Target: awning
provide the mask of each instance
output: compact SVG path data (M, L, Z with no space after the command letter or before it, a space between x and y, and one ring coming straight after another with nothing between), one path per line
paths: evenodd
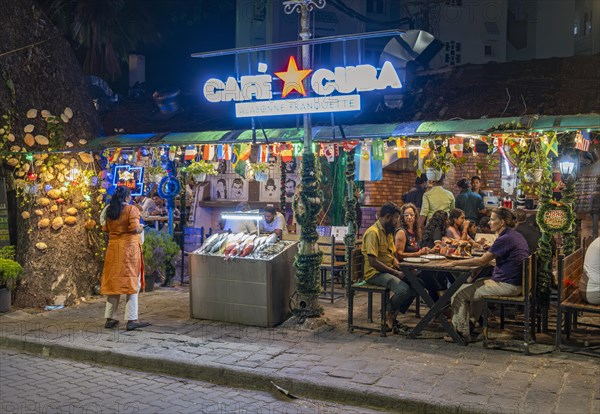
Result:
M584 114L582 115L548 116L531 116L464 120L430 121L426 122L418 121L399 123L375 124L364 124L343 126L344 135L343 137L339 127L325 126L312 126L313 140L317 142L339 141L343 139L354 140L410 136L417 137L436 135L468 134L479 135L505 131L519 133L539 131L560 131L581 130L600 131L600 114ZM257 142L265 143L265 135L269 142L301 142L304 137L303 128L260 129L253 130L211 131L165 133L155 134L124 134L97 138L85 145L88 150L99 150L112 147L133 147L167 145L191 145L242 142L253 142L253 134Z

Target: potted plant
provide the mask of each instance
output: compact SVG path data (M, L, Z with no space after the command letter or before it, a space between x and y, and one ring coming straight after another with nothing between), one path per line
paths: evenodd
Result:
M548 159L546 155L544 155L540 148L537 147L536 143L532 141L529 147L519 154L518 163L518 174L522 182L539 183L541 180L544 172L547 168L548 163Z
M148 178L148 180L152 182L159 183L165 175L165 172L161 164L156 166L145 167L145 173Z
M15 246L7 246L0 249L0 312L8 312L11 307L11 291L17 284L21 277L23 269L21 265L14 260L15 254Z
M465 157L457 157L452 154L445 145L436 146L432 140L429 144L430 146L430 153L425 159L423 165L425 171L419 170L417 171L417 175L422 175L424 171L429 181L439 181L444 173L446 175L452 166L456 166L460 164L464 164L466 160Z
M268 179L268 174L267 172L269 168L269 165L265 163L251 163L250 167L254 174L254 179L259 182L266 182Z
M206 181L206 175L217 175L218 172L213 163L203 160L199 161L192 161L189 166L186 167L186 172L189 174L194 176L194 178L197 182L201 182Z
M154 287L154 282L157 277L162 280L167 284L173 278L180 252L179 247L170 234L147 228L145 229L143 249L145 272L145 291L152 291Z

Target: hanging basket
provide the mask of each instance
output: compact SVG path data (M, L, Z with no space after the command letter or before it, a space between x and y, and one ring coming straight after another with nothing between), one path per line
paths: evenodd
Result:
M266 182L268 179L268 174L265 172L255 172L254 175L255 180L258 182Z
M541 181L543 174L543 169L536 169L529 172L528 172L524 174L524 178L526 182L538 183Z
M442 176L442 172L438 170L430 169L426 169L425 172L426 175L428 180L431 181L438 181L440 180Z
M198 182L205 182L206 180L207 174L205 173L198 173L193 175L195 181Z

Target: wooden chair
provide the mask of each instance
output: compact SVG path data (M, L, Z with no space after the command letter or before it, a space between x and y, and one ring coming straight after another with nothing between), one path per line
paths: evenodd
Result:
M578 350L577 348L565 346L561 344L562 338L562 321L564 312L564 329L568 340L572 329L577 329L576 314L585 312L589 313L600 314L600 305L590 304L582 299L579 292L579 283L583 273L584 257L584 243L581 248L566 257L561 254L558 259L558 283L556 345L557 351L566 350ZM598 325L585 324L587 326L598 327ZM599 350L592 350L596 355Z
M324 298L330 298L331 304L336 299L344 296L344 294L335 292L335 277L340 274L342 281L346 272L346 262L343 260L338 260L337 256L341 250L345 249L343 244L341 248L336 245L336 241L334 236L329 237L320 237L318 241L318 246L320 251L323 252L323 259L320 267L321 277L321 285L323 289Z
M386 312L387 304L390 299L390 289L386 287L371 285L364 281L364 257L360 249L355 249L352 253L350 267L350 271L346 274L347 279L346 282L348 302L348 331L351 332L355 329L365 330L371 332L379 331L382 337L386 337ZM379 329L365 326L355 325L354 320L353 308L354 304L354 295L358 292L367 292L368 296L368 310L367 321L372 323L372 294L379 294L381 298L381 305L380 314L381 320Z
M489 328L488 327L488 305L491 303L499 304L501 308L500 329L504 329L504 305L512 305L524 308L524 318L523 322L524 328L524 339L522 343L523 350L525 354L529 355L530 338L535 339L535 309L536 305L535 292L535 285L536 263L535 254L524 260L522 266L522 294L518 296L483 296L483 334L484 340L483 345L487 348L489 344L488 339ZM495 342L494 347L500 347L499 343ZM530 330L533 326L533 331Z

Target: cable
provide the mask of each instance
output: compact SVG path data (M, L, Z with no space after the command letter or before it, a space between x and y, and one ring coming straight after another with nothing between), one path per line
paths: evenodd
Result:
M374 24L381 26L391 26L404 24L413 22L411 18L403 18L395 20L385 21L381 21L370 18L360 13L349 7L342 2L338 0L328 0L332 5L343 13L347 15L365 23L369 23Z

